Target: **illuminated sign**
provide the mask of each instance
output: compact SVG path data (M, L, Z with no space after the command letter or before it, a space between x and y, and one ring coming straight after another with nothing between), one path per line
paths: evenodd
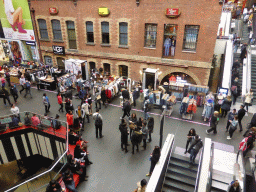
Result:
M110 13L109 9L105 7L102 7L98 9L98 12L100 16L108 16Z
M180 14L180 10L177 8L167 8L166 11L166 16L169 17L178 17Z
M53 7L49 8L49 13L52 15L54 15L58 14L58 9L56 7Z

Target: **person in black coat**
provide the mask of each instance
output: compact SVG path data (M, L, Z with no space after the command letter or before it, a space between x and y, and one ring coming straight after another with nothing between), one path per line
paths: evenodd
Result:
M64 183L65 183L66 188L73 192L78 192L78 191L75 187L75 181L74 183L73 172L72 174L70 170L66 170L62 175Z
M129 132L127 126L127 124L123 118L121 121L121 124L119 125L119 129L121 133L121 146L122 152L125 148L125 153L129 152L128 151L127 148L128 142L128 138Z
M59 192L64 191L61 187L59 183L55 180L51 180L46 190L46 192Z
M188 151L190 154L190 159L189 163L193 164L195 163L195 159L199 151L203 146L203 142L202 141L199 137L200 136L196 135L194 140L193 140L191 145Z
M242 45L241 50L240 58L240 62L243 63L243 59L246 58L247 54L247 47L246 49L247 44L246 43Z
M18 91L16 87L16 85L11 85L10 92L13 97L13 98L15 102L16 104L17 102L17 100L19 96L18 95Z
M211 119L210 126L211 128L207 130L206 129L206 134L209 134L212 130L214 134L217 134L217 130L218 118L219 112L217 111L215 111L213 117Z
M222 113L221 117L225 116L224 117L225 119L226 116L228 111L230 111L230 108L232 104L231 96L227 96L227 98L225 98L223 102L221 107Z
M74 150L74 158L81 159L83 162L84 160L86 165L94 164L90 161L89 160L87 153L83 150L82 150L80 145L79 144L77 145L76 146Z
M149 137L148 142L151 142L152 141L151 134L153 133L154 125L154 118L153 117L149 117L148 125Z
M106 103L107 98L104 86L101 91L101 99L103 103L104 106L105 104L105 108L107 106Z
M8 102L10 106L11 104L9 96L10 95L8 91L5 87L2 87L1 93L0 94L1 94L4 96L2 97L5 105L6 105L6 99Z
M188 131L190 132L187 134L187 141L185 150L184 154L186 154L188 151L187 152L189 144L192 142L193 137L197 136L196 135L196 132L194 128L192 128Z
M148 174L146 174L146 176L150 176L152 173L155 167L155 166L159 160L161 155L161 151L159 147L157 146L155 146L155 147L151 155L150 154L150 159L151 163L150 170Z
M132 144L132 154L134 154L134 149L136 145L137 148L137 152L139 152L139 144L141 143L142 139L142 132L137 128L136 128L133 133L132 136L131 140Z
M127 99L127 100L131 99L129 97L129 93L127 89L124 89L122 92L123 100Z
M74 158L73 157L70 153L67 157L67 168L71 170L72 173L76 173L80 175L81 175L81 180L83 180L87 181L88 176L86 176L86 166L82 166L78 160Z
M246 110L244 109L244 105L242 105L241 104L240 109L238 112L238 123L240 128L240 132L242 132L243 131L242 124L241 122L244 116L245 116Z
M130 100L125 100L123 104L123 110L124 112L122 118L123 118L127 115L129 117L130 117L131 105L129 101Z

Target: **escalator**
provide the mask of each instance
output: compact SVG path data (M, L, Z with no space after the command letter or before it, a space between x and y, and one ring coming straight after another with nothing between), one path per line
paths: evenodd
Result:
M176 154L172 154L172 155L170 159L166 174L165 175L165 180L163 184L162 192L191 192L195 190L196 181L198 170L198 163L197 159L195 165L193 165L189 164L189 158L187 157Z
M229 184L233 179L233 175L231 175L231 174L216 170L213 170L212 177L212 181L211 192L226 192Z

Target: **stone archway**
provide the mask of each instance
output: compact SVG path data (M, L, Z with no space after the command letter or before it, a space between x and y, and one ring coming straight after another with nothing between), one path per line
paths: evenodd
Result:
M163 79L163 78L171 73L178 72L184 73L188 75L195 81L197 85L201 85L201 82L197 76L192 72L186 69L180 68L171 68L165 71L158 77L160 83Z

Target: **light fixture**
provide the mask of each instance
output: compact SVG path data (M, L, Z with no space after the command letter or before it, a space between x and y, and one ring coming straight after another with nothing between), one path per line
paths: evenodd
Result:
M140 69L139 73L142 75L142 71Z
M140 1L141 0L136 0L137 7L138 5L139 7Z
M160 71L159 70L158 75L161 75L162 73L162 71Z

